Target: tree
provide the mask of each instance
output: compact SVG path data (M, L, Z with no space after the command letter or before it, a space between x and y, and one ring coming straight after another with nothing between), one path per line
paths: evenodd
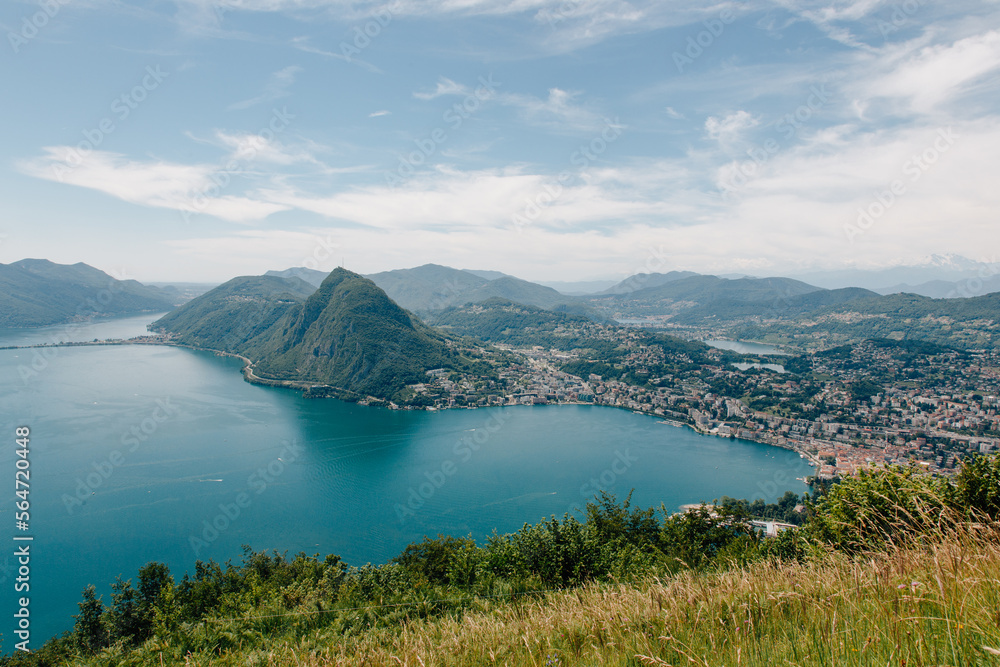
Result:
M108 635L105 629L103 621L105 609L101 600L96 598L95 587L91 584L83 592L83 601L78 604L80 612L75 618L74 634L78 647L87 652L94 653L108 645Z

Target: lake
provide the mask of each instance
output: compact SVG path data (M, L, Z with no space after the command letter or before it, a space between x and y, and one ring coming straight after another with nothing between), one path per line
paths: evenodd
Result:
M642 506L665 504L668 509L725 495L774 499L788 490L807 490L797 479L812 472L797 454L750 442L699 435L632 412L597 406L530 406L487 410L393 411L328 400L306 400L294 391L249 385L242 380L238 360L173 347L128 345L0 351L0 403L7 446L0 449L0 472L14 480L14 427L31 428L31 574L32 646L71 627L82 589L90 583L110 602L110 584L116 576L135 579L138 568L152 560L168 563L176 580L198 560L238 560L243 543L257 549L341 555L351 564L380 563L398 554L408 543L441 533L484 538L493 531L511 532L530 522L580 508L601 488L622 497L635 488L633 501ZM82 340L141 335L152 318L148 316L91 324ZM17 566L11 546L0 559L0 610L11 615L16 605L12 584ZM0 522L14 537L13 481L0 504ZM11 651L12 620L0 629Z
M784 366L777 364L771 364L767 363L763 364L759 363L747 363L738 362L730 364L740 370L746 371L751 368L764 369L771 370L782 374L786 372Z
M716 340L704 340L703 343L712 347L734 351L742 354L763 355L774 355L789 356L789 353L782 351L776 347L760 343L739 341L723 340Z
M12 328L0 328L0 347L73 342L84 342L109 339L123 339L147 334L146 325L162 317L165 313L99 319L83 322L24 329Z

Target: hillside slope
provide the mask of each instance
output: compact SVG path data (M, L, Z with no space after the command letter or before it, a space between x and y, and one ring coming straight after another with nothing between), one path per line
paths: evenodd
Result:
M0 327L36 327L86 319L90 317L123 315L135 313L172 310L177 299L177 293L143 285L133 280L118 280L95 268L85 264L63 265L40 259L26 259L6 265L0 264Z
M151 329L174 333L182 343L241 354L246 348L247 342L265 332L297 305L301 304L314 291L312 286L296 278L283 278L271 276L246 276L235 278L172 311L151 325Z
M462 366L468 362L450 349L443 336L430 329L391 300L374 282L340 267L329 274L318 289L297 278L262 276L236 278L175 310L154 323L154 329L175 334L178 342L239 354L253 360L255 375L267 379L313 383L357 394L391 398L407 384L421 383L428 369Z
M305 302L290 309L280 321L248 342L244 349L246 355L258 361L255 370L259 375L314 382L387 399L405 385L423 381L426 370L452 365L456 358L442 338L394 302L370 280L338 267Z

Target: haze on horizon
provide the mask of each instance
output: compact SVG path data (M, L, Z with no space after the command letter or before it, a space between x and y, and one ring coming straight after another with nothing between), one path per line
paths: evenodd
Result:
M341 264L362 274L434 263L461 268L492 269L537 281L616 279L643 271L689 270L714 274L791 275L809 270L913 265L936 253L997 263L995 155L1000 154L1000 4L861 1L721 2L702 8L655 0L396 1L298 0L175 0L171 2L20 0L0 7L4 90L18 92L0 110L6 136L2 150L0 263L38 256L62 263L81 262L143 281L221 282L233 276L304 265L329 270Z

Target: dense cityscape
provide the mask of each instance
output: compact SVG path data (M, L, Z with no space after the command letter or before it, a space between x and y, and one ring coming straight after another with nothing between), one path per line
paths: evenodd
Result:
M567 371L583 356L580 351L534 346L509 349L516 361L498 372L495 379L458 378L444 369L429 371L427 381L410 387L422 400L415 401L432 409L484 406L583 403L612 406L662 417L664 422L689 426L701 433L752 440L794 450L812 461L820 478L840 477L871 465L915 463L934 472L949 472L966 455L993 452L1000 444L1000 417L997 413L1000 358L995 351L960 352L929 345L873 341L808 356L783 358L788 367L781 366L782 357L768 357L771 363L733 362L733 354L716 348L706 352L700 364L693 364L689 354L646 342L646 336L629 328L592 325L587 333L620 344L614 378L591 372L580 376ZM653 375L665 362L680 372Z

